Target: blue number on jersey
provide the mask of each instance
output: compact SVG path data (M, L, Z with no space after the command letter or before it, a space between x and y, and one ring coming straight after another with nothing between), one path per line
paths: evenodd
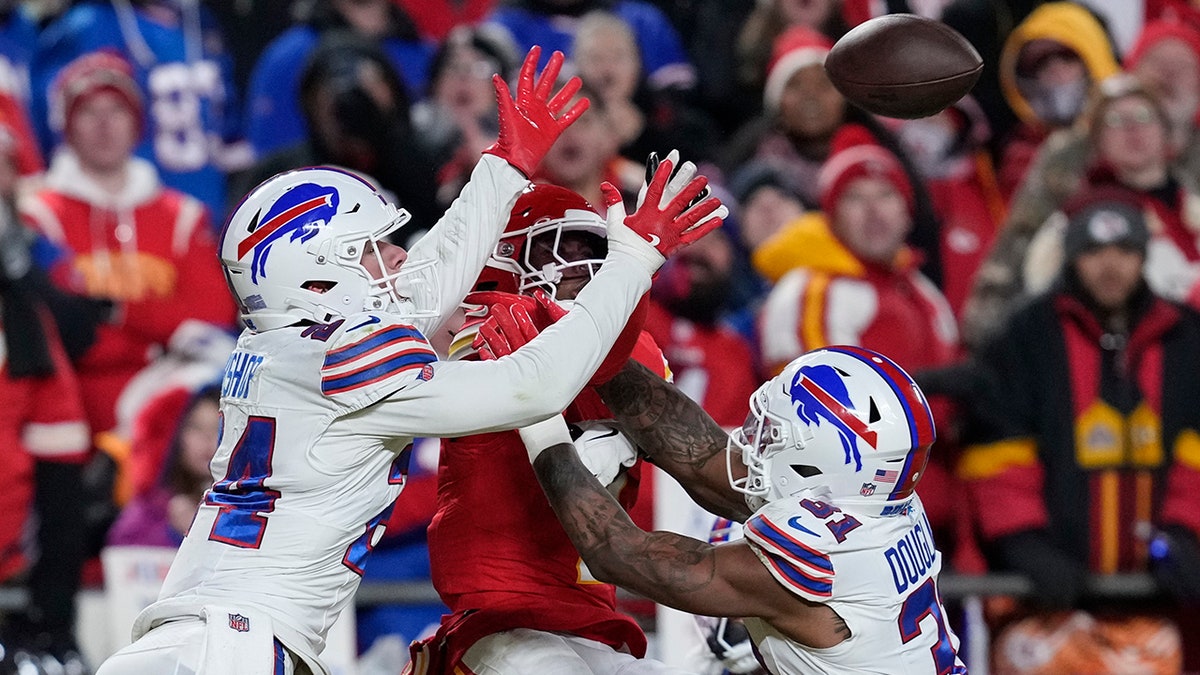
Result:
M345 566L361 577L365 571L365 562L367 557L374 548L377 540L376 530L384 527L383 523L389 518L395 506L394 502L366 524L364 533L357 538L348 548L342 561ZM382 536L382 532L378 532L378 536Z
M903 643L907 644L921 634L920 622L927 616L933 616L939 639L930 649L938 675L965 675L966 670L956 665L956 654L946 627L941 604L939 600L933 578L929 578L906 598L899 617L899 627Z
M224 478L214 484L205 495L205 503L220 507L208 539L243 548L257 549L261 544L267 521L263 514L272 512L280 492L264 487L272 472L271 464L275 439L275 419L269 417L249 416L246 427L231 454L228 469Z

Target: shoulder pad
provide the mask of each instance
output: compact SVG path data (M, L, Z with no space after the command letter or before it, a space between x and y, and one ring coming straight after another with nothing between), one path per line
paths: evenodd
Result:
M760 559L776 579L792 592L803 598L818 602L831 599L834 574L833 563L827 549L833 540L823 522L788 499L766 505L753 515L744 525L744 536Z
M328 397L345 399L349 402L366 398L360 402L365 405L380 399L418 378L427 364L437 361L437 357L432 347L419 330L386 314L363 313L347 317L341 327L328 342L321 368L321 392Z

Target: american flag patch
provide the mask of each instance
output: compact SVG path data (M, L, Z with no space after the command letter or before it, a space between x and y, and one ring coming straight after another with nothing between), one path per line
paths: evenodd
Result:
M888 470L878 469L875 473L875 481L894 483L899 479L899 472L896 470Z
M413 326L394 325L375 331L361 339L328 352L321 369L321 388L324 395L332 395L368 386L411 370L421 370L428 364L437 360L436 355L422 334Z

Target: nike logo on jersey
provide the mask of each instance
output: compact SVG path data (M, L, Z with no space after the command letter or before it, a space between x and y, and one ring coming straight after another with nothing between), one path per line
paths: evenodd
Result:
M358 329L368 325L381 323L381 319L376 316L372 315L366 320L350 328L347 332L351 332Z
M804 532L813 536L819 536L818 534L801 524L801 517L797 516L792 518L788 521L788 525L793 528Z
M646 241L652 246L657 248L661 241L660 237L654 234L648 234L646 237Z

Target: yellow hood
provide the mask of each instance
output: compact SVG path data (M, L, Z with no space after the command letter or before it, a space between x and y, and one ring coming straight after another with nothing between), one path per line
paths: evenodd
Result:
M1011 32L1002 49L999 67L999 78L1003 93L1008 103L1017 116L1027 124L1040 125L1041 121L1017 86L1016 64L1022 47L1029 42L1039 39L1050 39L1067 46L1078 54L1090 74L1093 84L1119 72L1120 68L1112 52L1112 47L1102 26L1088 10L1071 2L1050 2L1040 6Z
M866 273L863 265L831 232L824 214L818 211L811 211L804 214L785 225L771 237L752 252L752 264L756 271L772 284L789 271L801 267L821 271L840 276L862 276Z

